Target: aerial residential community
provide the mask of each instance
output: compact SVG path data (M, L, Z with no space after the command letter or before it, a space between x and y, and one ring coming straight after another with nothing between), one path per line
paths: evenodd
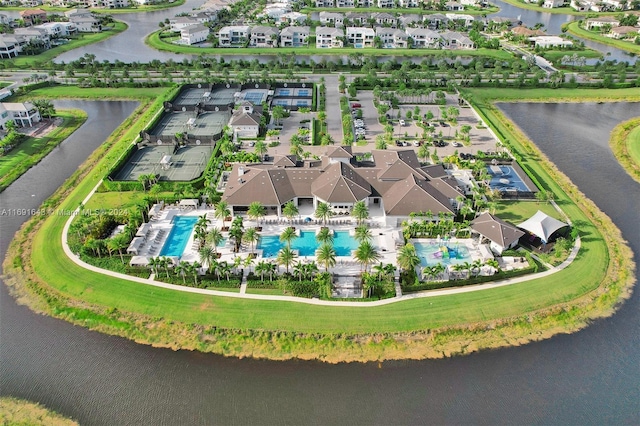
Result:
M122 396L133 394L148 418L142 419L123 400L121 412L103 400L109 394L94 353L70 362L86 371L92 388L101 390L81 403L33 391L42 388L23 373L50 356L44 348L74 341L42 376L58 383L58 367L71 377L62 359L75 359L73 347L111 355L108 351L124 343L94 343L65 322L146 345L188 351L175 352L176 365L198 366L199 372L179 371L210 401L210 384L223 388L220 380L228 371L234 394L243 393L248 379L233 379L244 360L220 370L224 358L197 358L192 351L240 358L376 363L381 370L388 360L424 360L394 369L417 368L401 381L418 390L423 376L437 382L425 359L474 354L471 358L561 335L597 346L592 336L576 333L588 325L609 347L636 342L611 318L616 331L603 333L598 321L631 304L637 275L637 236L629 212L637 212L637 183L640 182L640 3L636 1L118 0L0 2L0 216L3 291L11 295L0 300L9 324L23 324L3 332L11 348L19 348L21 335L31 335L40 348L4 354L8 372L4 395L48 402L47 407L27 406L24 401L0 397L0 419L10 424L45 418L44 407L87 423L179 424L198 405L205 423L353 423L353 415L338 408L331 414L311 412L300 398L312 390L272 383L259 391L266 395L279 385L300 412L265 414L255 401L235 413L220 400L204 408L196 400L154 411L146 377ZM510 415L442 416L430 406L435 418L382 412L383 402L362 423L552 423L561 417L531 417L526 409ZM12 309L17 300L33 310L62 320L65 338L54 328L55 343L36 340L41 330L28 318L30 311ZM137 371L170 371L147 362L161 352L156 347L136 358ZM352 397L319 385L321 405L337 407L335 398ZM534 391L542 406L552 406L562 397L551 397L536 383ZM318 382L301 375L300 364L283 363L301 383ZM573 357L566 349L545 348L555 357ZM271 379L272 368L251 366ZM76 395L85 384L68 379ZM356 384L351 365L342 372ZM365 403L358 383L354 401ZM461 373L442 364L449 378ZM415 411L402 401L400 411ZM611 397L589 394L584 400Z

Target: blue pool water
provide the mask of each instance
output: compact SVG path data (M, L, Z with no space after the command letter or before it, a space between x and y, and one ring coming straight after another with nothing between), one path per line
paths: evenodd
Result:
M350 256L352 251L357 249L358 244L354 237L350 236L348 231L338 231L340 232L335 232L333 245L337 256Z
M453 265L472 261L468 248L463 245L444 243L439 244L426 242L417 242L414 244L417 253L421 260L421 267L432 266L438 263L442 263L446 265Z
M486 168L491 176L490 187L501 191L512 190L516 190L522 192L530 192L530 190L512 166L498 165L502 173L494 173L490 165Z
M161 256L174 256L181 257L187 244L187 242L193 230L198 218L194 216L175 216L172 220L173 226L159 254Z
M291 245L292 250L297 250L300 256L314 256L319 246L316 240L316 235L315 231L301 231L300 236L293 241ZM336 232L334 236L334 247L337 256L350 256L352 250L357 249L357 243L354 238L350 236L348 231ZM268 258L277 257L278 252L286 245L279 240L279 236L263 236L259 242L257 248L263 250L263 257Z

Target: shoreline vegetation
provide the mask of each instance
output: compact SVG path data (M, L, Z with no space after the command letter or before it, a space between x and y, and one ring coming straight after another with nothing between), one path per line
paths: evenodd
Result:
M640 183L640 116L622 123L615 127L612 132L609 144L615 157L628 174L635 180Z
M412 300L369 309L342 307L310 306L304 304L197 295L146 286L90 272L74 264L62 251L61 233L67 218L63 216L34 217L21 228L11 245L4 263L7 284L17 300L37 311L95 330L155 346L211 352L227 356L276 359L311 359L334 363L410 359L438 358L470 353L483 349L519 345L582 329L595 319L611 315L623 300L629 297L635 280L632 254L615 225L562 174L493 104L497 101L543 100L549 92L555 93L555 100L638 99L640 95L629 90L562 90L468 89L462 93L474 106L485 121L516 151L523 154L525 167L536 174L580 231L584 246L571 266L547 278L486 291ZM154 101L142 99L142 104L45 204L47 208L75 209L99 180L104 169L125 149L174 89ZM32 250L46 241L50 250Z
M162 40L160 37L161 29L148 35L145 39L145 44L157 50L183 54L210 54L236 56L256 55L276 55L280 54L311 55L344 55L352 53L362 54L366 56L425 56L445 52L451 52L438 49L411 49L407 48L397 49L357 48L349 47L325 49L310 46L302 48L298 47L265 48L255 47L240 48L212 47L197 47L173 44ZM480 56L507 60L513 57L511 53L501 50L479 48L479 49L455 51L456 55L473 57Z
M4 191L7 187L40 161L50 153L54 148L58 146L82 125L87 120L87 113L81 110L58 110L56 114L53 118L61 118L62 122L54 129L49 133L41 137L29 137L6 155L0 157L0 192Z
M568 6L564 7L556 8L544 8L539 6L535 3L526 3L520 0L501 0L506 3L519 8L533 11L554 14L575 15L580 16L595 15L599 16L612 15L620 14L620 11L614 12L601 12L585 11L583 12L577 11Z
M140 5L136 7L116 8L112 9L94 8L89 8L90 11L95 13L110 14L118 14L140 12L148 12L162 10L171 8L183 5L186 0L176 0L172 2L164 1L158 4ZM36 7L48 12L65 12L70 9L66 7L59 7L42 4ZM4 10L9 11L19 11L33 9L33 7L13 6L0 6L0 11Z
M569 33L582 38L617 48L634 55L636 54L640 54L640 45L637 45L631 42L627 42L620 40L614 39L610 37L606 37L584 29L579 26L579 22L574 21L569 23L563 24L563 28Z
M39 425L46 426L77 426L79 423L54 411L47 408L40 404L12 397L0 397L0 424L7 425L24 425L35 426Z

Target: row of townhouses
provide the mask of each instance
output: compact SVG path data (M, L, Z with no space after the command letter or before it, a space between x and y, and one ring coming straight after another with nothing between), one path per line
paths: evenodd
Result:
M399 27L427 26L432 29L437 29L446 27L451 23L464 26L469 27L478 19L485 19L465 14L455 14L451 13L441 14L440 13L423 15L415 14L403 14L397 17L392 14L383 12L377 13L366 13L352 12L344 14L335 12L323 12L318 14L320 24L324 26L333 26L337 27L350 26L376 26Z
M315 0L315 6L319 8L346 8L367 7L390 8L429 8L438 2L428 0ZM485 6L487 2L483 0L460 0L458 1L448 1L445 5L446 10L453 11L459 11L464 10L465 6Z
M3 0L0 5L5 6L13 6L36 7L43 5L49 5L57 7L73 7L96 8L103 8L114 9L134 6L137 5L144 5L157 3L161 0L51 0L47 1L39 0Z
M628 10L633 9L633 2L630 0L543 0L541 6L544 8L554 8L570 6L573 10L585 12L588 11L599 12ZM533 3L538 4L539 0L523 0L527 3Z

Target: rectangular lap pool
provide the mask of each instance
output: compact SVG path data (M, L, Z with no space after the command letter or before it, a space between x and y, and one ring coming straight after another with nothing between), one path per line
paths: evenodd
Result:
M532 192L532 189L530 189L512 166L508 165L491 165L486 167L491 176L490 187L501 191L509 191Z
M181 257L185 249L190 236L198 219L196 216L175 216L172 220L173 226L160 252L159 256L174 256Z
M459 264L466 262L473 262L468 248L464 244L443 242L439 243L435 241L423 242L416 242L414 243L417 253L420 258L422 267L432 266L438 263L443 263L445 266Z
M315 256L315 252L317 248L317 243L315 237L315 231L301 231L299 236L291 243L291 249L299 251L299 256ZM285 243L281 242L278 235L271 235L269 236L263 236L259 242L257 248L263 250L263 257L268 258L277 257L278 252L285 246Z
M350 236L349 231L336 231L334 235L334 240L333 245L337 256L351 256L351 251L358 249L358 244L354 237Z

